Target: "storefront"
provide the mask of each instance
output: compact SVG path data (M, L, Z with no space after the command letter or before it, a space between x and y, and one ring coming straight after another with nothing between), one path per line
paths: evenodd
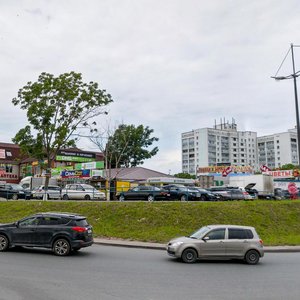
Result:
M20 181L19 174L19 163L18 161L20 157L20 149L17 145L8 143L0 143L0 181L2 182L13 183L17 183Z

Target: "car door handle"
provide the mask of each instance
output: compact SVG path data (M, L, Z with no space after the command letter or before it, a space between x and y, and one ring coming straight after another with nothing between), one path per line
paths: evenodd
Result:
M248 241L246 240L244 240L243 243L248 243Z

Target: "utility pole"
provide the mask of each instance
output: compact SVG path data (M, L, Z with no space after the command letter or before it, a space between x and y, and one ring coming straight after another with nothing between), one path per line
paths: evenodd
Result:
M298 161L298 165L300 165L300 130L299 111L298 99L297 88L297 83L296 79L299 75L299 71L296 72L295 68L294 49L296 47L300 47L300 46L291 44L288 54L290 50L291 51L292 61L293 73L287 76L276 76L282 65L284 61L282 63L275 76L270 77L276 80L281 80L292 79L293 77L294 89L295 104L296 116L296 121L297 141L297 147Z

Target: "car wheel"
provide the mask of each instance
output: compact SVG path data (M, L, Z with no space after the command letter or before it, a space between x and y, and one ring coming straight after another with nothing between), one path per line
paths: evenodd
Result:
M119 197L119 201L124 201L125 200L125 196L124 195L120 195Z
M184 262L187 263L194 263L197 259L197 253L195 249L189 248L184 250L181 257Z
M87 200L91 200L91 197L89 195L85 195L84 199Z
M154 201L154 196L152 195L148 195L147 200L150 202Z
M180 200L183 201L187 201L187 196L185 195L181 195Z
M6 236L1 234L0 237L0 251L4 251L7 250L8 246L9 246L9 242L7 237Z
M70 250L70 245L68 241L66 239L62 238L56 240L53 245L53 251L55 255L61 256L65 256L69 254Z
M64 200L69 200L69 198L67 194L64 194L62 198Z
M200 200L202 201L206 201L207 199L208 198L204 195L201 195Z
M51 199L49 194L47 194L47 200L50 200Z
M18 200L18 195L17 194L13 194L12 196L12 200Z
M250 250L246 253L245 258L245 260L247 264L254 265L258 263L260 258L260 257L259 253L255 250Z

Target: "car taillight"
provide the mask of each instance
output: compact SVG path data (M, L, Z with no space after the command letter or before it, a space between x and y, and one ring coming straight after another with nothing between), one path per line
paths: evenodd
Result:
M74 226L76 227L72 227L72 231L73 230L80 233L87 231L87 228L78 226Z
M249 193L247 192L243 192L244 195L249 195Z
M262 246L263 244L263 240L260 239L259 241Z

